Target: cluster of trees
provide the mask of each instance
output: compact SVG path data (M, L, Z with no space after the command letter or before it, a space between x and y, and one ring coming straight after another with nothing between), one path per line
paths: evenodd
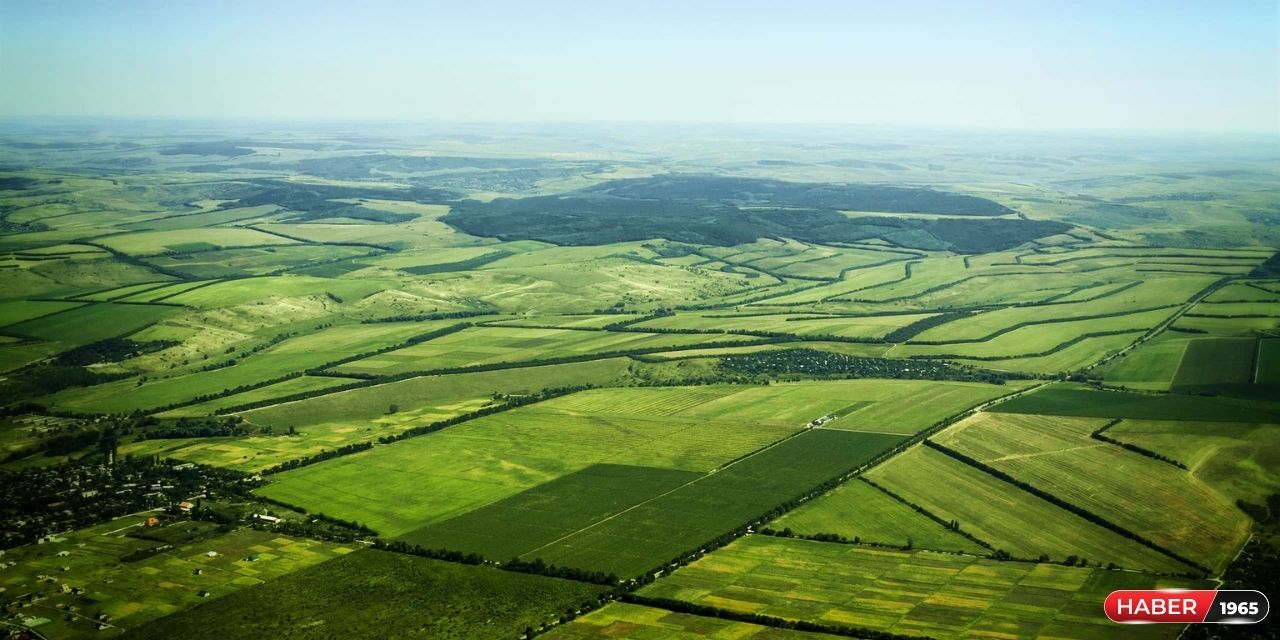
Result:
M222 418L207 417L201 418L180 418L170 423L163 423L158 427L141 431L137 436L136 440L216 437L242 436L253 433L253 429L246 425L240 416Z
M884 337L884 342L903 343L931 328L971 315L971 311L959 310L928 317L892 331Z
M507 240L534 239L565 245L594 245L660 238L678 242L724 246L748 243L764 237L787 237L820 242L846 242L883 238L904 246L925 249L951 249L968 254L1005 249L1041 237L1068 231L1071 226L1060 222L1014 219L945 219L931 220L885 217L850 218L840 211L930 212L974 216L999 216L1013 212L991 200L924 189L874 186L797 183L761 179L670 175L644 179L607 182L574 194L513 199L501 198L486 203L468 199L457 204L441 220L468 233Z
M67 366L84 366L101 363L116 362L176 346L181 342L169 340L149 341L137 341L126 338L110 338L73 348L59 354L52 359L52 364Z
M498 562L486 559L482 555L441 548L437 549L429 549L398 540L389 540L377 539L372 548L464 564L473 565L489 564L510 571L612 586L619 584L619 579L615 574L547 564L541 558L530 561L513 558L504 562Z
M161 461L155 456L127 456L107 466L101 458L89 457L57 465L10 472L0 471L0 549L30 543L45 535L94 525L122 515L156 507L163 507L197 494L243 496L258 485L244 472L170 460Z
M361 320L361 324L387 323L394 322L417 322L447 319L458 319L489 315L493 315L493 311L469 310L464 311L444 312L435 312L427 314L421 314L386 316Z
M1003 551L994 549L991 544L962 529L959 522L955 520L945 520L922 506L908 500L902 496L865 477L860 477L859 479L900 503L909 507L918 513L964 537L979 546L994 552Z
M354 443L331 449L322 451L313 455L289 460L263 470L261 475L269 475L307 466L331 459L368 450L375 446L371 441L361 443Z
M719 365L723 370L734 373L775 377L787 375L802 375L820 377L863 378L881 378L978 381L1003 385L1011 374L924 360L891 359L862 357L809 349L786 349L724 356Z

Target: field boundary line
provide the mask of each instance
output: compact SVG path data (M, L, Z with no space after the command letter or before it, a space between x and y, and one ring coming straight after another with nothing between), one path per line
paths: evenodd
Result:
M1213 571L1195 561L1190 559L1124 527L1046 491L964 454L926 438L922 444L946 456L1030 494L1075 515L1124 537L1139 543L1199 571L1212 576Z
M809 432L811 429L803 428L798 431L745 455L731 461L683 484L624 509L552 541L519 555L523 557L541 551L551 546L631 511L705 479L714 474L769 450Z

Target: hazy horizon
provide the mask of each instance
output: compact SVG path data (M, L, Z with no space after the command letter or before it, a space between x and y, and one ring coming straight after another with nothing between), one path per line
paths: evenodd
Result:
M781 9L762 3L662 4L645 8L561 2L530 5L484 2L464 7L375 1L351 10L337 3L220 3L210 6L138 1L104 4L71 2L53 4L6 0L0 7L0 113L5 120L48 117L192 120L436 123L791 125L977 130L1280 134L1280 70L1276 3L1252 2L1161 6L1157 12L1139 3L1084 3L1070 8L1049 3L1001 3L961 7L929 1L887 7L866 3L800 2Z

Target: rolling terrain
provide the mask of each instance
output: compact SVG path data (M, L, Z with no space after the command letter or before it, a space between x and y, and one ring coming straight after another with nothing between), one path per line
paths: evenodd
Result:
M0 607L5 625L49 638L356 637L374 627L385 637L526 638L1054 638L1179 637L1177 626L1115 627L1101 617L1101 599L1114 588L1216 588L1242 575L1265 575L1280 493L1280 272L1276 272L1280 174L1251 147L1150 147L1122 139L967 141L704 139L677 143L619 130L607 148L590 136L554 131L508 137L386 127L359 134L326 129L234 135L118 130L90 144L59 130L0 130Z

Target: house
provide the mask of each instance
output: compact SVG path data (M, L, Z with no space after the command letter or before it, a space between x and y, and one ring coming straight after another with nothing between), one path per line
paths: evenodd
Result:
M273 516L262 514L254 514L253 516L254 518L270 524L274 524L279 522L280 518Z
M56 556L59 557L66 557L70 555L70 552L66 550L62 550L62 551L57 552Z
M179 509L184 512L189 512L194 508L194 504L188 501L183 501L178 504Z
M151 516L146 519L144 523L145 527L149 528L159 526L160 522L158 518L154 516Z

